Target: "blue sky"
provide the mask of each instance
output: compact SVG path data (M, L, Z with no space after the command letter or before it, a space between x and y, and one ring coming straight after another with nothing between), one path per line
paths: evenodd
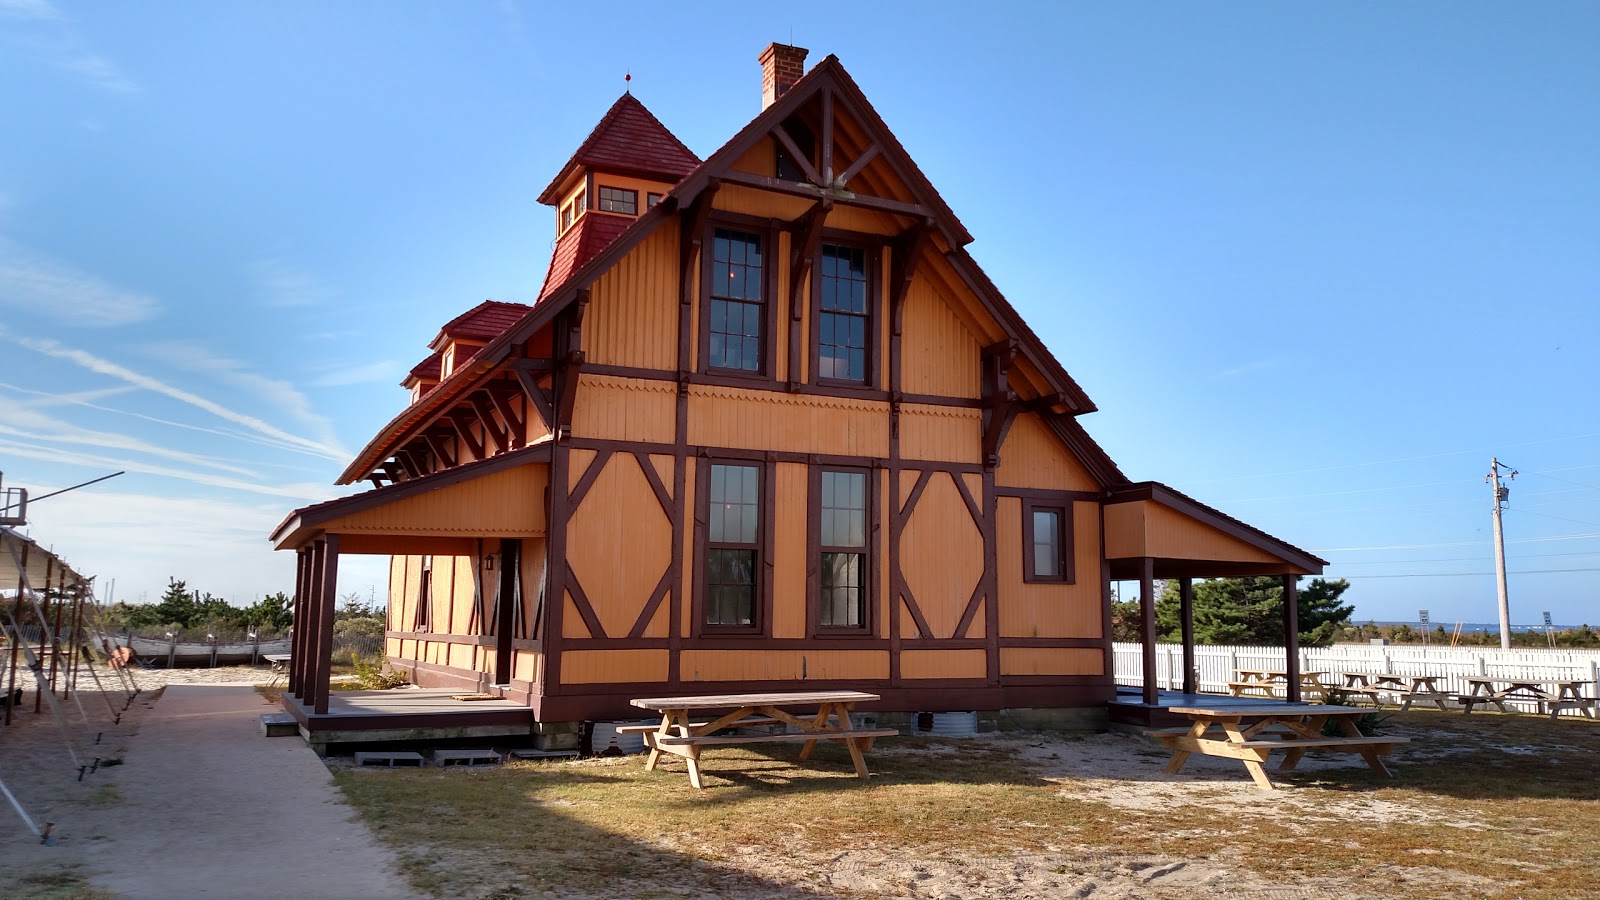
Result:
M1494 621L1487 467L1492 454L1519 469L1506 519L1514 622L1600 620L1600 107L1600 8L1592 4L1088 4L990 5L977 21L969 4L856 4L842 24L747 7L719 16L536 3L77 3L66 0L0 0L0 389L0 465L7 483L43 491L125 468L129 475L36 506L33 532L85 570L116 579L119 598L157 597L169 574L237 600L292 586L292 558L268 551L265 535L293 506L328 497L341 466L405 401L397 382L445 320L485 298L531 302L548 263L554 217L533 200L633 75L633 91L696 152L706 156L759 111L758 51L775 38L838 55L977 239L971 251L1102 409L1083 422L1133 479L1158 479L1333 561L1362 618ZM382 591L382 563L348 560L343 588Z

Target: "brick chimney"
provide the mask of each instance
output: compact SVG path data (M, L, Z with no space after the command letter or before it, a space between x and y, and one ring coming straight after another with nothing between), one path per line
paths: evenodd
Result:
M763 111L787 92L804 74L804 65L807 49L772 42L760 55L759 60L763 69Z

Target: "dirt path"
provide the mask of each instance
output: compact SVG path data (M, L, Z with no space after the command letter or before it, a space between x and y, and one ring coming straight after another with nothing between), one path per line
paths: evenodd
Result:
M7 878L22 889L9 897L41 898L74 897L162 898L185 897L272 898L294 897L403 898L412 894L396 872L395 859L353 815L332 784L327 770L302 740L262 737L258 729L258 715L272 710L249 683L216 683L225 677L265 680L257 669L152 672L141 685L147 690L114 725L111 710L98 695L81 694L91 725L85 727L75 704L68 704L75 747L80 755L120 759L122 764L97 770L78 782L60 733L49 714L33 715L30 704L13 728L0 729L0 774L37 820L57 822L52 844L40 846L9 807L0 808L0 858L7 859ZM169 685L156 696L154 684L190 679L207 683Z

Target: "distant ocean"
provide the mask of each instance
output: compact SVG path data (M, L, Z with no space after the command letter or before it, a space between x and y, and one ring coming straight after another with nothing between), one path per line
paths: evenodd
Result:
M1365 620L1352 616L1351 623L1357 625L1371 624L1389 626L1408 625L1415 629L1420 627L1416 620L1402 622L1389 620ZM1462 623L1462 632L1467 633L1485 632L1499 633L1499 623ZM1546 628L1541 624L1514 624L1510 626L1513 632L1523 632L1530 631L1543 632ZM1454 631L1456 623L1435 619L1428 626L1429 630L1438 627L1443 627L1447 633ZM1573 625L1553 624L1552 628L1557 631L1577 629L1581 625Z

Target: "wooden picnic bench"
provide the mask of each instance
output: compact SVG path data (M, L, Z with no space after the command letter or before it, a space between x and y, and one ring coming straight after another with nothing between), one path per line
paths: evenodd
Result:
M1237 697L1246 696L1246 692L1260 692L1266 696L1276 698L1286 693L1288 678L1287 671L1271 670L1239 669L1237 673L1238 679L1228 683L1230 695ZM1327 687L1320 679L1326 672L1309 671L1298 673L1302 692L1306 697L1325 699Z
M1381 705L1378 697L1379 693L1389 695L1401 704L1401 711L1406 711L1414 701L1433 702L1441 711L1446 710L1445 701L1453 698L1454 694L1440 688L1438 682L1445 676L1437 675L1404 675L1385 673L1369 673L1347 672L1342 674L1346 684L1343 690L1372 697L1375 704Z
M699 762L702 747L777 742L803 742L800 759L809 759L818 741L828 740L846 745L858 776L865 781L870 776L863 755L877 738L898 735L895 729L855 729L849 713L857 703L879 700L878 695L854 691L807 691L633 699L632 705L662 713L661 723L651 726L626 726L618 731L642 734L650 751L646 769L653 771L664 753L680 757L686 761L691 785L703 789ZM733 734L730 729L780 724L790 727L792 732L760 734ZM797 706L817 710L813 713L795 713L788 710ZM691 713L700 713L702 721L691 721ZM708 711L727 711L717 715L706 715Z
M1501 712L1508 712L1506 701L1534 701L1541 715L1548 708L1552 721L1556 720L1563 709L1578 709L1585 717L1594 718L1597 698L1583 696L1583 686L1592 683L1584 680L1568 680L1542 681L1534 679L1483 677L1468 677L1469 692L1455 697L1463 705L1463 714L1470 714L1476 704L1492 704Z
M291 658L291 654L265 654L261 657L268 662L273 677L269 682L268 687L275 686L279 680L286 678L288 673L288 668Z
M1321 705L1288 704L1253 707L1172 707L1170 712L1188 717L1192 723L1188 729L1156 732L1153 736L1175 751L1165 770L1176 775L1193 753L1240 760L1260 788L1270 790L1274 788L1263 766L1274 751L1287 750L1278 771L1293 771L1308 750L1319 749L1359 753L1374 772L1393 777L1379 757L1391 753L1395 744L1408 742L1408 738L1362 735L1356 721L1371 711L1360 707ZM1323 724L1331 720L1337 722L1344 736L1330 737L1322 734Z

